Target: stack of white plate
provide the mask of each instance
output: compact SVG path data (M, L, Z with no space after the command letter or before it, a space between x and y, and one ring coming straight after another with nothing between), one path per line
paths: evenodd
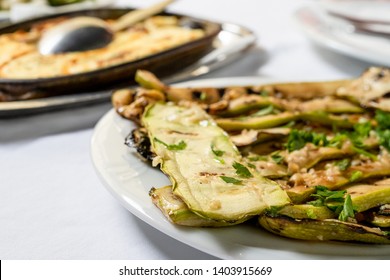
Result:
M308 37L316 43L322 46L343 54L378 65L385 66L390 66L390 1L364 0L323 0L319 1L314 1L296 11L294 15L295 20Z

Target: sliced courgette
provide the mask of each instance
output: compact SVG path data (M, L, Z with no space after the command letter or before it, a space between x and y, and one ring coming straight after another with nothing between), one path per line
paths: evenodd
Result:
M152 144L152 149L157 156L154 161L171 180L174 194L181 198L191 211L204 218L232 223L232 222L243 221L254 215L260 215L267 207L284 205L290 202L288 197L278 184L263 177L256 171L251 168L250 172L237 149L223 130L217 126L213 119L198 106L194 104L190 107L183 107L170 104L156 103L146 108L142 121L147 130Z
M262 227L271 232L278 235L290 238L305 240L320 241L347 241L382 244L390 244L390 236L385 232L377 228L373 228L349 222L344 222L334 219L317 220L309 219L295 219L284 216L271 217L267 215L263 215L259 218L259 222Z

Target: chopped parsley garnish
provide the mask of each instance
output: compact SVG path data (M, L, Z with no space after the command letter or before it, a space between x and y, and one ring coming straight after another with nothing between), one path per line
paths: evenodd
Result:
M310 196L315 198L317 199L308 203L315 206L327 206L331 204L331 203L342 202L344 201L344 196L346 192L345 190L341 191L332 191L327 188L328 187L320 186L316 186L315 189L315 193Z
M366 139L370 134L373 128L372 129L372 124L369 122L364 122L362 123L358 123L353 126L354 130L348 134L348 136L353 145L352 149L356 152L356 153L361 154L371 159L376 160L377 156L367 151L367 147L364 144L364 139Z
M384 147L389 151L390 151L390 113L379 110L376 110L375 115L375 119L378 125L376 131L379 138L379 144Z
M221 179L227 183L231 183L236 185L240 185L242 184L242 180L239 180L235 178L226 176L220 176Z
M283 206L272 206L266 209L266 214L271 217L276 217L280 214L278 213Z
M327 146L328 142L326 135L322 133L318 133L302 130L293 129L290 133L287 141L286 146L287 150L290 152L297 150L299 150L304 147L307 143L312 143L317 146Z
M248 160L253 161L267 161L267 156L255 155L256 156L251 156L247 157Z
M341 148L343 144L348 138L348 136L346 134L342 133L337 133L336 135L329 140L328 146L332 147Z
M219 157L223 156L225 152L224 151L215 149L215 146L213 145L211 145L211 149L214 154L215 155Z
M358 171L354 171L351 175L349 179L350 182L355 182L361 179L363 175L362 171L356 170Z
M375 119L378 125L378 128L382 130L385 129L390 129L390 113L379 110L376 110L375 113Z
M338 219L342 221L347 221L348 218L354 218L354 213L351 196L348 194L345 199L342 210L341 211L339 215Z
M350 167L351 163L351 159L347 158L340 160L335 163L335 164L339 169L340 171L344 171Z
M370 136L370 132L374 129L370 122L363 122L355 124L352 131L344 131L335 135L334 137L330 139L328 145L334 147L341 148L343 143L348 139L353 144L352 149L355 153L363 155L373 160L377 159L376 155L368 151L369 147L364 144L364 140Z
M216 157L215 156L214 160L222 164L225 164L225 160L222 158L221 158L224 154L225 152L224 151L215 149L215 147L212 143L211 145L211 150Z
M379 138L379 144L385 148L389 151L390 151L390 129L380 130L378 128L377 133L377 134Z
M157 138L154 138L155 141L162 144L163 145L169 150L176 150L174 151L180 150L184 150L187 146L187 144L182 140L177 144L168 144Z
M250 178L254 176L251 173L248 168L241 164L237 162L235 162L234 161L233 166L236 170L236 173L239 177L244 178Z
M271 157L273 161L277 164L279 164L283 162L284 158L285 157L281 156L279 152L274 152L276 153L271 154Z
M345 135L352 142L354 151L359 154L364 155L376 161L377 156L367 151L368 148L364 145L364 139L370 136L370 131L375 131L379 139L379 144L385 148L390 151L390 113L379 110L375 110L375 115L376 127L369 121L358 123L353 126L353 131L341 133L340 135ZM332 143L329 145L333 146Z
M369 136L370 131L372 130L372 126L370 122L364 122L362 123L358 123L354 125L354 134L360 138L364 138Z
M338 220L345 221L349 218L354 218L354 212L351 197L348 193L346 196L346 190L340 190L332 191L327 188L323 186L315 186L316 192L310 196L316 198L316 199L307 203L316 206L325 206L334 212L339 215Z

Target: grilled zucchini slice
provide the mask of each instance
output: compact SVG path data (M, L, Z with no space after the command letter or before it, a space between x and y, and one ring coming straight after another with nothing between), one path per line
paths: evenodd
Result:
M173 193L182 199L191 211L204 218L231 223L247 220L251 216L258 215L271 206L281 206L290 203L288 196L278 184L261 176L257 171L248 167L237 149L228 136L203 109L193 103L189 108L165 103L156 103L147 107L142 118L142 123L147 130L151 141L153 151L156 155L154 164L159 164L162 171L170 178L173 188Z

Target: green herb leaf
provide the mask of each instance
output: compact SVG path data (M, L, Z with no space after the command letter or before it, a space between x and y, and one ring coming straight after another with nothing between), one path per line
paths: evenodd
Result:
M250 178L254 176L251 173L248 168L241 164L237 162L235 162L234 161L233 166L236 170L236 174L241 177L244 178Z
M157 138L154 138L155 141L162 144L163 145L169 150L184 150L186 148L187 144L182 140L177 144L168 144Z
M236 185L240 185L242 184L242 180L239 180L232 177L224 176L220 176L221 179L227 183L231 183Z
M266 210L266 214L271 217L277 217L278 215L278 213L283 206L282 207L280 206L272 206L267 209Z
M375 120L377 121L378 127L381 130L390 129L390 113L379 110L376 110L375 113Z
M276 153L271 154L271 157L273 161L277 164L279 164L283 162L284 158L284 157L279 154L279 152L274 152Z
M286 147L289 152L291 152L295 150L299 150L304 147L307 142L306 139L307 137L304 136L304 134L295 129L294 129L290 132L286 145Z
M348 138L348 137L345 132L340 132L342 133L338 133L333 137L329 140L328 146L333 147L341 148L343 144Z
M286 147L289 152L291 152L295 150L299 150L304 147L307 143L312 143L317 146L326 146L329 142L327 139L325 134L312 132L309 131L293 129L290 133L286 144Z
M351 174L351 175L349 179L350 182L355 182L361 179L363 175L362 171L357 170L355 171Z
M379 144L384 147L389 151L390 151L390 129L380 130L378 128L377 133L377 134L379 138Z
M320 186L315 186L315 193L310 196L316 198L316 200L311 201L307 204L310 204L314 206L326 206L329 208L334 208L340 205L344 202L344 196L346 192L345 190L341 191L332 191L327 188L327 187L318 185Z
M342 210L339 215L338 219L342 221L347 221L348 218L354 218L354 213L351 196L348 194L345 199L344 204Z
M322 198L318 198L318 199L307 202L307 204L309 204L317 207L324 206L325 206L324 204L324 200Z
M344 195L346 192L345 190L341 191L332 191L327 188L323 186L317 186L316 189L316 193L312 195L315 196L320 197L324 199L325 203L333 202L343 200Z
M352 132L348 134L348 136L353 145L352 149L356 152L356 153L361 154L371 159L375 160L377 159L376 155L369 152L364 144L364 139L368 138L373 128L371 123L367 121L368 122L358 123L353 126L354 130Z
M375 119L377 123L377 127L376 131L379 138L379 144L384 147L389 151L390 151L390 113L379 110L375 110Z
M334 212L339 215L339 219L342 221L346 221L349 217L354 218L354 213L351 196L348 193L345 197L346 192L345 190L339 191L332 191L327 188L323 186L315 186L315 193L310 196L318 198L317 199L309 202L309 204L316 206L325 206ZM309 217L310 213L307 213Z
M248 160L253 161L267 161L267 156L263 156L258 155L254 156L247 157Z
M225 152L224 151L215 149L215 146L213 145L211 145L211 149L214 154L215 155L219 157L223 156Z
M335 163L335 164L339 169L340 171L344 171L350 167L351 163L351 159L347 158L340 160Z
M358 123L354 125L355 136L357 136L361 138L368 137L371 130L372 130L372 126L370 122L364 122L362 123Z

